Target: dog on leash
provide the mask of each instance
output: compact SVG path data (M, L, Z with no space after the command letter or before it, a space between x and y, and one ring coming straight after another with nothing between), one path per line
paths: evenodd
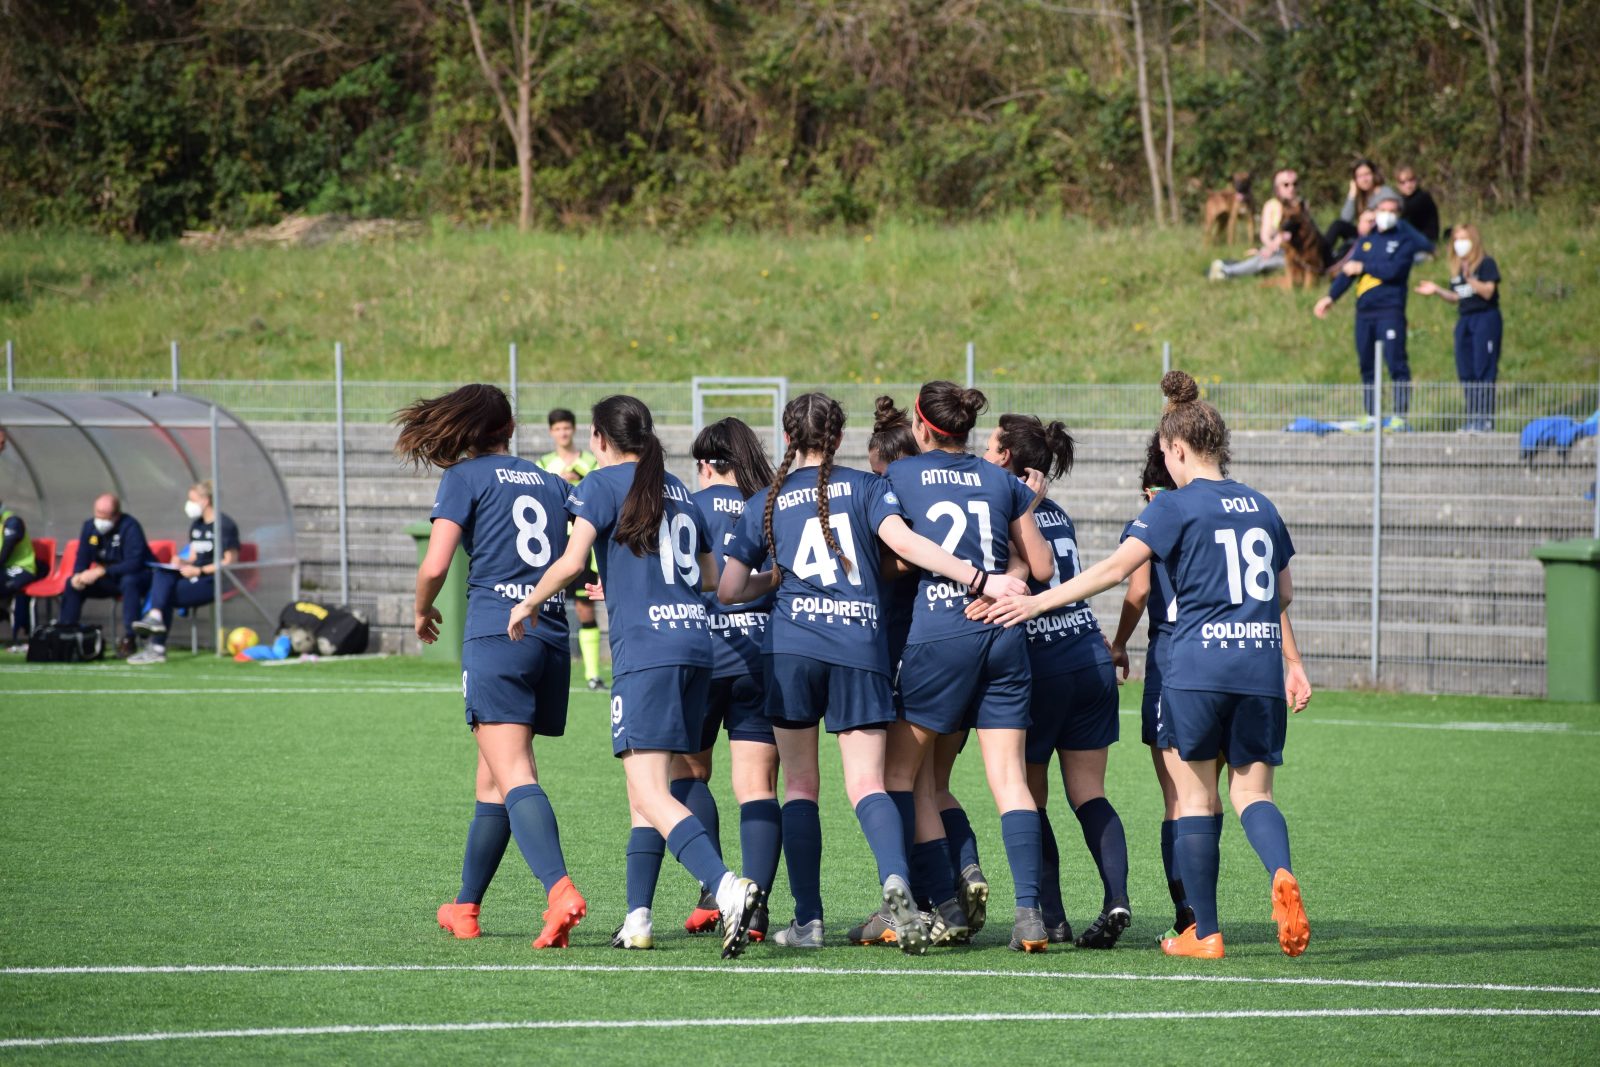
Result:
M1204 201L1203 226L1206 243L1210 245L1217 243L1225 238L1228 245L1234 244L1236 226L1242 222L1248 232L1253 214L1253 203L1251 193L1251 176L1249 172L1242 171L1233 173L1231 188L1211 192Z
M1327 270L1327 253L1322 236L1303 201L1297 198L1292 204L1285 205L1281 226L1286 238L1282 245L1285 264L1285 283L1288 288L1310 288L1322 280Z

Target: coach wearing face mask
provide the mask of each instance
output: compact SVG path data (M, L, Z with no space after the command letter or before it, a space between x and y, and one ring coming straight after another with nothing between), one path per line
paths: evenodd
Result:
M133 626L137 632L150 638L147 648L128 658L131 664L165 663L166 635L176 608L208 604L214 600L216 575L221 567L238 562L240 546L238 528L230 517L216 511L213 502L213 488L208 480L191 485L183 508L190 521L189 540L174 568L157 568L150 593L150 610Z
M1324 319L1335 301L1353 286L1356 292L1355 341L1364 391L1365 429L1375 429L1373 417L1373 387L1376 347L1381 342L1385 363L1394 384L1391 429L1403 431L1409 403L1410 372L1406 354L1406 323L1405 314L1409 274L1418 253L1432 253L1434 245L1411 225L1400 220L1402 197L1386 185L1373 196L1375 231L1361 238L1325 296L1318 300L1313 313Z
M95 499L93 516L81 529L73 573L63 591L59 623L66 625L78 624L85 598L122 598L123 634L118 643L118 654L126 657L132 650L132 626L138 616L151 581L150 563L155 561L141 525L134 517L122 513L118 497L108 493Z

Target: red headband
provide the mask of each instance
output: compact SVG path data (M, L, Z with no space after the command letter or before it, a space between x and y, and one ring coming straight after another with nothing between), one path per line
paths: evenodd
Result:
M962 436L944 430L931 422L924 413L920 407L920 398L914 401L914 408L921 421L936 433L942 436L953 439Z

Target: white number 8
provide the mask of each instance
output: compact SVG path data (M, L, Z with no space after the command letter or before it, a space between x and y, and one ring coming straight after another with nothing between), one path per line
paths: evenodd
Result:
M552 547L547 533L548 515L538 500L528 494L517 497L512 506L512 517L518 529L516 548L521 559L530 567L539 568L546 566L551 561ZM532 521L527 517L529 512L532 516Z
M698 588L700 576L698 559L695 551L696 543L694 522L688 514L680 512L675 515L664 515L659 528L659 553L664 583L673 585L677 574L681 574L684 583L692 588Z
M1233 529L1221 529L1214 532L1214 541L1223 546L1226 556L1226 570L1231 604L1242 604L1246 592L1253 599L1263 602L1271 602L1276 597L1276 576L1271 567L1273 551L1272 539L1263 528L1249 528L1240 538ZM1242 577L1240 571L1240 556L1245 564Z

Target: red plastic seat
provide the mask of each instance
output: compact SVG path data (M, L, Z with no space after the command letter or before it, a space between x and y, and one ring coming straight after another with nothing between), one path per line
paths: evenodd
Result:
M31 538L37 567L44 577L48 577L52 572L55 562L56 542L53 537Z
M28 585L23 591L28 596L47 599L61 596L74 567L79 542L76 538L68 541L62 553L46 576ZM48 541L51 549L51 555L54 556L54 539L35 539L36 553L41 542Z
M177 549L176 542L172 540L150 540L148 545L157 562L165 564L169 564L173 562Z

